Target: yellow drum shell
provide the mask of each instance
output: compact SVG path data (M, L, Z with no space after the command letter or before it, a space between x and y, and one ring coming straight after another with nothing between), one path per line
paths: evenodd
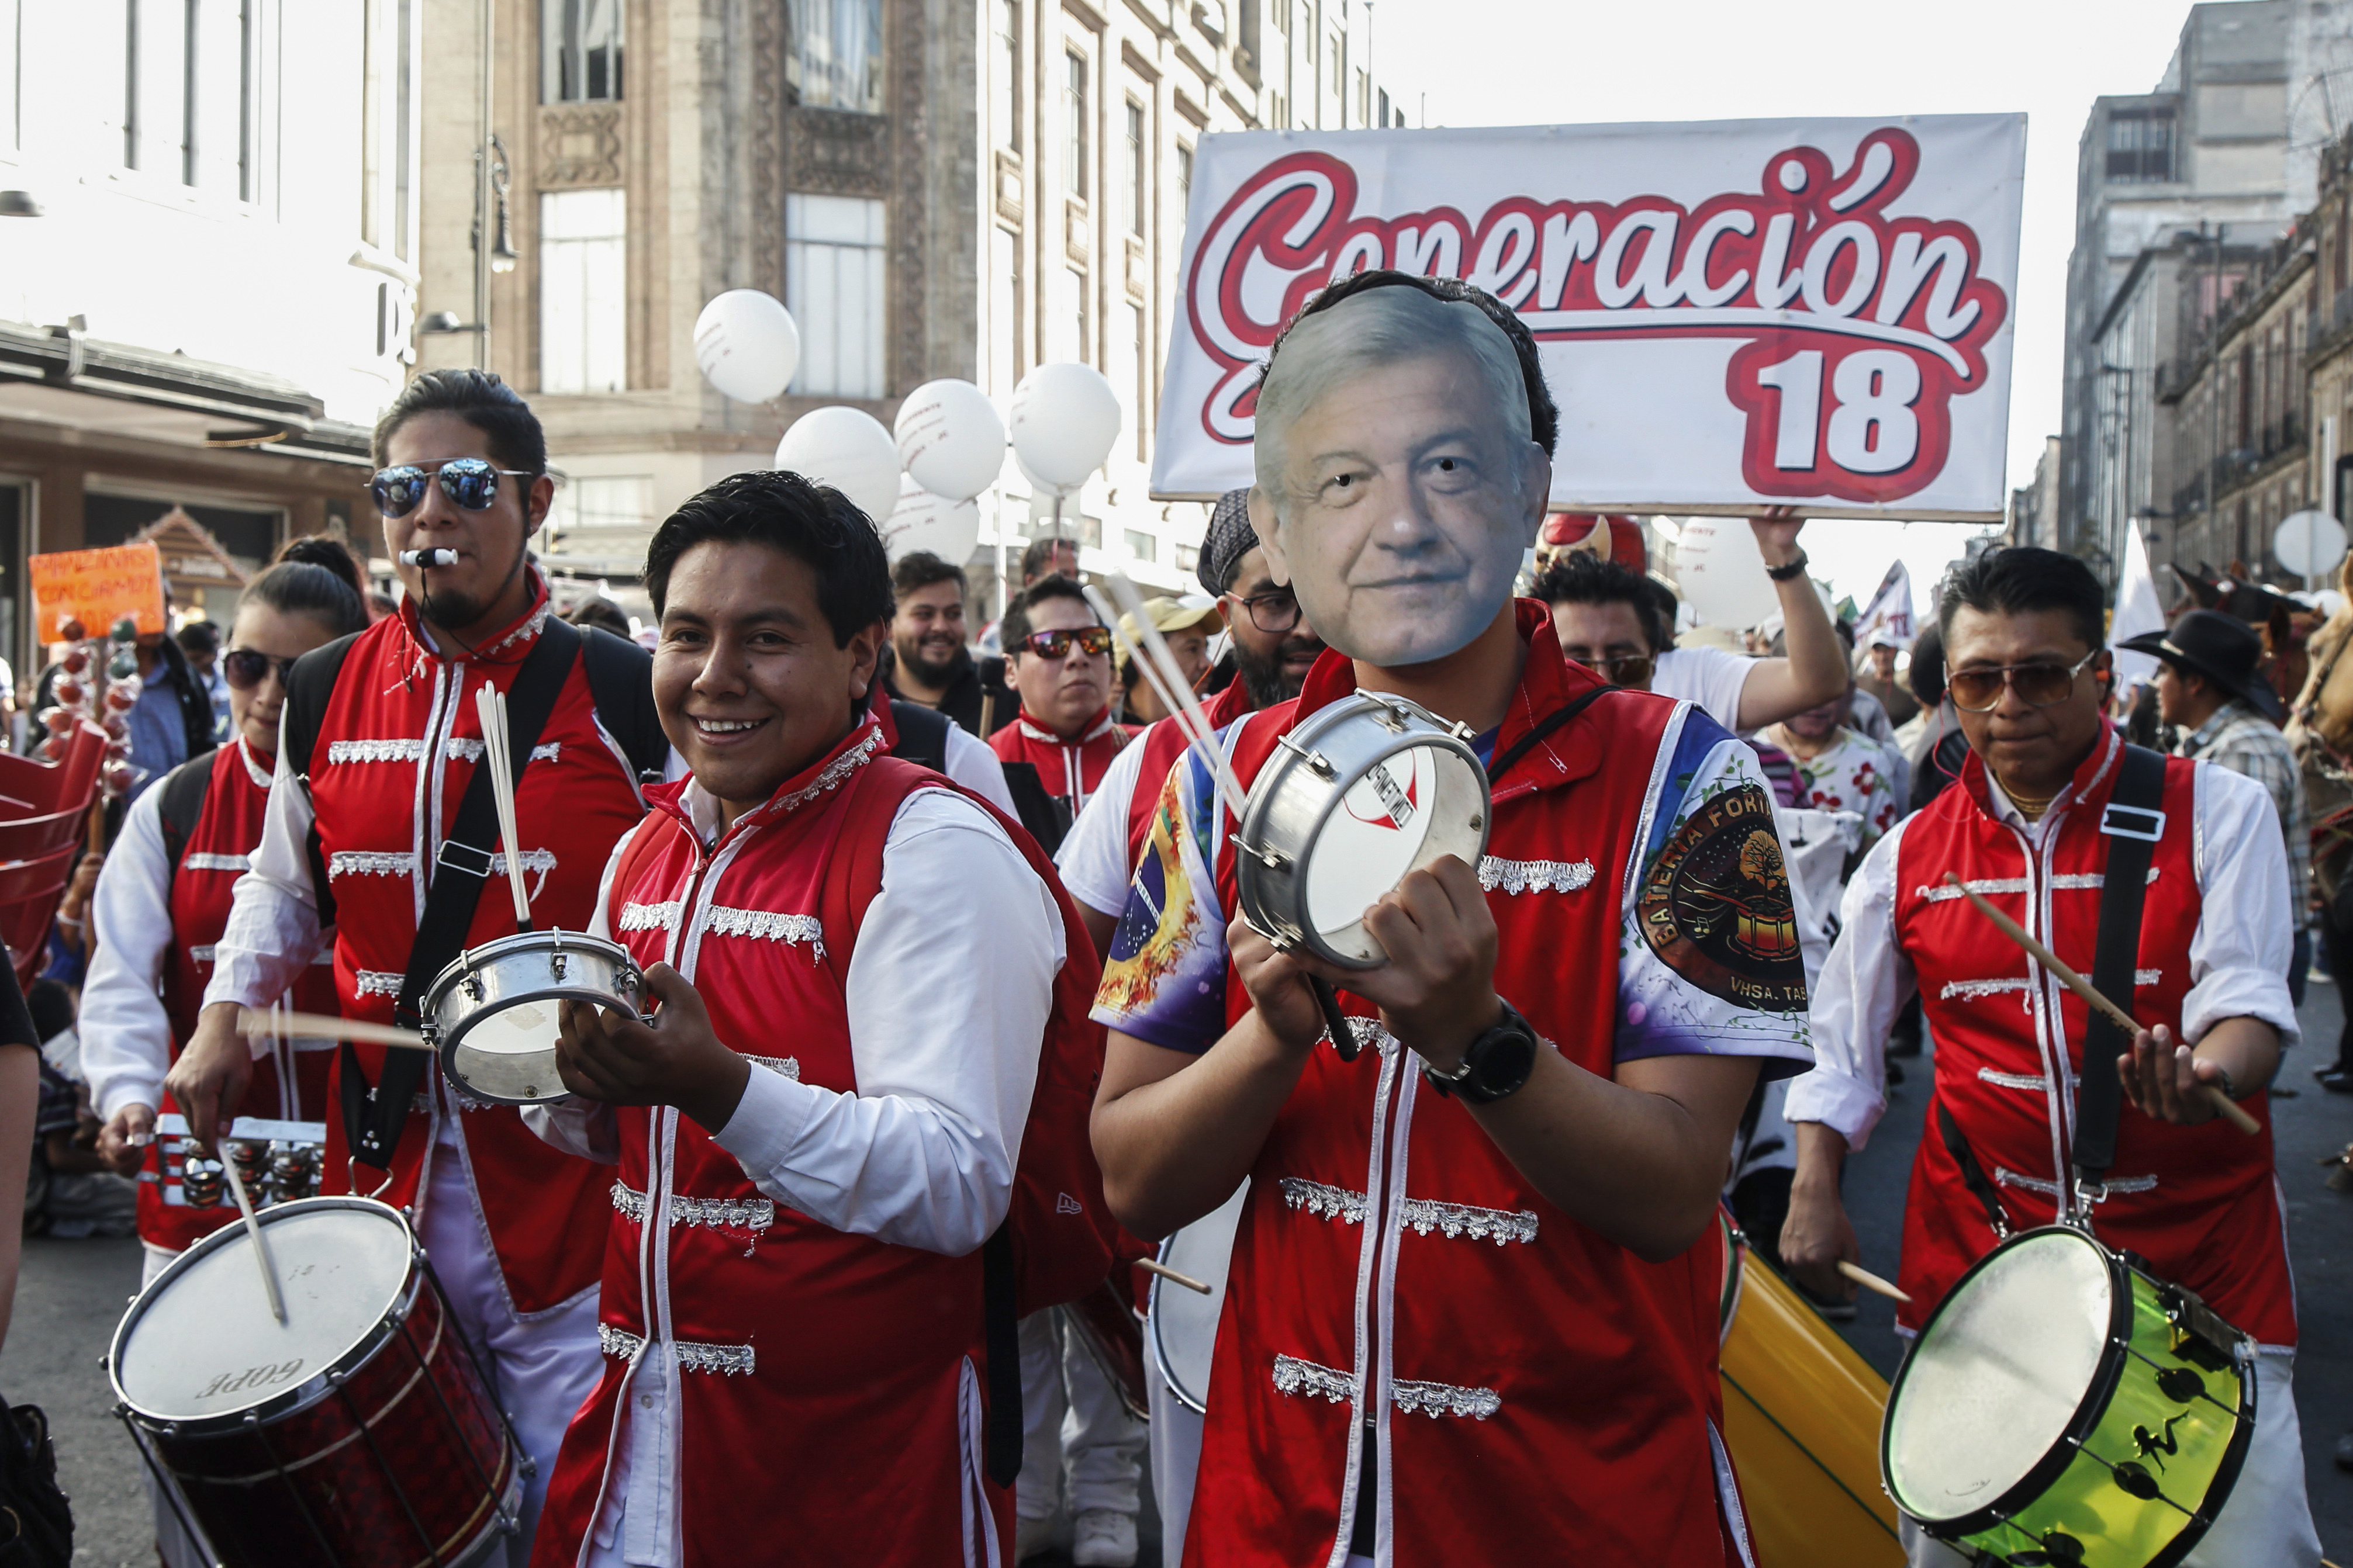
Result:
M1902 1568L1906 1559L1897 1535L1897 1511L1880 1485L1877 1446L1889 1385L1770 1268L1746 1266L1746 1250L1727 1237L1726 1320L1720 1355L1725 1438L1739 1480L1759 1568Z

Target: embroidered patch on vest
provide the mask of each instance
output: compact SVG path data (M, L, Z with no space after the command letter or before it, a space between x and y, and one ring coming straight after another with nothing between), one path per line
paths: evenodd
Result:
M1272 1380L1277 1391L1287 1396L1304 1394L1340 1404L1351 1403L1355 1394L1355 1379L1349 1374L1302 1359L1278 1353L1273 1363Z
M623 931L668 931L675 928L683 906L679 900L655 903L626 902L622 908L617 929Z
M241 872L250 869L250 858L248 855L200 852L187 854L181 862L185 869L207 871Z
M771 940L789 944L807 944L811 949L813 957L821 959L825 953L820 920L817 916L715 906L709 909L704 930L711 935Z
M355 992L359 996L380 995L397 997L405 981L405 975L399 973L360 970L355 973Z
M776 1205L766 1198L733 1200L705 1199L673 1194L670 1202L670 1224L684 1227L707 1227L764 1233L774 1226ZM616 1211L633 1223L644 1224L649 1213L648 1195L616 1180L609 1192Z
M756 1364L754 1347L748 1345L724 1345L677 1341L672 1344L681 1371L696 1373L715 1373L729 1375L754 1373ZM601 1352L627 1361L635 1361L647 1345L643 1337L607 1324L599 1323L598 1335Z
M1660 959L1694 986L1738 1005L1773 1012L1800 1012L1807 1006L1807 993L1790 887L1775 828L1771 799L1759 785L1746 782L1707 798L1693 810L1652 859L1642 879L1636 908L1644 939Z
M1392 1403L1401 1413L1424 1415L1434 1418L1441 1415L1486 1420L1500 1410L1502 1400L1497 1390L1409 1380L1391 1380Z
M1482 889L1515 895L1536 891L1576 892L1591 884L1597 871L1591 859L1572 863L1549 860L1525 861L1505 859L1489 856L1482 858L1478 870Z

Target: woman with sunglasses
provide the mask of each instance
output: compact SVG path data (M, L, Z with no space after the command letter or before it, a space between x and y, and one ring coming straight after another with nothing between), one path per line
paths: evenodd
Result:
M259 841L272 784L286 670L299 656L367 624L348 556L342 574L307 560L285 561L258 574L241 597L220 666L229 689L230 740L181 765L137 798L101 873L91 906L96 948L82 996L79 1027L93 1106L103 1121L100 1152L120 1173L139 1178L138 1223L150 1281L186 1247L238 1218L233 1204L195 1205L182 1188L183 1139L154 1134L157 1114L178 1109L164 1087L166 1071L192 1034L237 881ZM251 1115L291 1121L322 1120L332 1041L283 1040L257 1062L246 1108ZM286 999L296 1009L322 1014L337 1010L332 969L316 963L295 984ZM171 1506L157 1498L158 1545L173 1568L203 1561L180 1534Z

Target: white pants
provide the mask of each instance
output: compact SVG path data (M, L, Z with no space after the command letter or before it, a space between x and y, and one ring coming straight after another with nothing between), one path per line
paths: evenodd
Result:
M2182 1568L2317 1568L2321 1549L2309 1510L2299 1423L2292 1391L2293 1356L2263 1354L2257 1356L2257 1418L2253 1436L2239 1479L2211 1530L2183 1562ZM1957 1568L1972 1561L1968 1556L1922 1533L1908 1517L1900 1521L1912 1568Z
M462 1160L448 1139L437 1148L420 1234L436 1274L450 1302L455 1321L487 1364L497 1385L491 1394L507 1414L522 1451L536 1466L525 1482L519 1531L507 1546L509 1568L525 1568L563 1435L602 1376L603 1363L597 1331L599 1291L592 1287L555 1308L526 1317L516 1315L505 1295L485 1224L474 1199Z
M1024 1427L1024 1464L1016 1491L1018 1516L1034 1520L1051 1516L1061 1500L1067 1470L1068 1507L1072 1515L1099 1509L1134 1516L1140 1512L1141 1460L1147 1436L1145 1426L1128 1414L1106 1376L1051 1310L1032 1314L1019 1321Z
M1155 1368L1148 1373L1149 1455L1155 1499L1162 1527L1164 1565L1175 1568L1181 1563L1204 1433L1205 1418L1179 1402Z

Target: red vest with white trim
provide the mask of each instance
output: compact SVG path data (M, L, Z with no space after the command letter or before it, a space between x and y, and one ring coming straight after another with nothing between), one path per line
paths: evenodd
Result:
M1539 1195L1459 1103L1428 1089L1415 1056L1368 1022L1374 1044L1350 1063L1319 1044L1260 1152L1232 1257L1185 1563L1187 1568L1320 1564L1348 1541L1359 1478L1356 1389L1367 1375L1379 1391L1383 1526L1398 1565L1565 1562L1623 1568L1716 1568L1741 1561L1724 1524L1710 1422L1721 1423L1716 1366L1722 1250L1714 1226L1686 1255L1654 1265L1596 1234ZM1495 791L1488 860L1546 868L1540 878L1482 876L1501 935L1495 988L1573 1063L1612 1077L1623 889L1641 840L1652 771L1676 703L1630 690L1604 697L1516 764ZM1543 607L1522 600L1518 626L1528 657L1496 753L1598 680L1564 658ZM1327 651L1295 700L1247 720L1234 759L1246 788L1299 720L1355 689L1351 663ZM1224 908L1238 911L1229 818L1219 825L1218 876ZM1237 1022L1252 1005L1229 966L1226 1015Z
M1073 818L1093 795L1113 758L1130 742L1134 731L1113 721L1107 708L1076 741L1066 741L1024 710L1015 721L1002 727L986 740L1003 763L1028 763L1035 766L1047 794L1067 805Z
M1954 871L2084 974L2093 973L2107 839L2098 826L2115 784L2122 741L2109 727L2046 820L2041 848L1989 813L1986 766L1972 753L1958 783L1906 825L1897 848L1894 937L1915 972L1936 1047L1935 1100L1913 1174L1899 1281L1914 1301L1898 1309L1899 1321L1915 1330L1968 1266L1996 1245L1993 1229L1937 1130L1936 1105L1948 1110L2016 1229L2054 1221L2062 1183L2073 1184L2073 1076L2080 1070L2087 1006L2041 969L1943 879ZM2232 1322L2266 1345L2292 1346L2297 1338L2265 1094L2244 1101L2264 1131L2250 1139L2219 1118L2194 1127L2171 1126L2124 1104L2106 1197L2093 1212L2094 1233L2109 1245L2145 1256L2158 1275L2190 1288ZM2195 858L2197 763L2168 757L2161 805L2166 818L2145 892L2135 994L2117 998L2145 1024L2180 1030L2182 1001L2191 987L2189 948L2203 910ZM2052 1093L2053 1063L2064 1063L2068 1092Z
M337 912L334 977L343 1016L390 1024L436 859L482 751L475 693L487 681L506 691L550 611L542 581L534 605L520 621L462 659L440 657L421 638L413 601L361 634L350 648L321 721L308 772L322 850ZM597 722L585 668L576 657L517 786L516 812L536 927L586 931L611 847L644 814L632 767ZM556 1150L530 1132L514 1108L472 1105L460 1117L472 1176L508 1293L520 1312L544 1310L595 1285L609 1209L608 1179L596 1164ZM397 1206L421 1202L421 1175L442 1094L429 1085L408 1120L382 1199ZM465 942L470 948L515 932L501 855L479 900ZM330 1117L325 1192L351 1191L352 1171L339 1110ZM371 1082L380 1081L387 1047L355 1047Z
M260 840L269 793L269 759L250 758L240 742L234 742L185 765L209 768L203 809L188 834L170 884L171 942L165 950L160 991L172 1034L170 1055L174 1062L193 1032L214 967L214 950L229 917L234 886ZM237 1220L237 1209L227 1201L209 1208L190 1207L183 1201L180 1182L181 1139L159 1136L153 1169L142 1169L139 1194L139 1229L142 1241L176 1251ZM249 1117L317 1121L325 1116L332 1050L294 1050L290 1040L257 1060L242 1110ZM337 1009L332 969L321 962L300 979L287 999L295 1010L333 1015ZM280 1068L291 1062L292 1094ZM167 1092L161 1111L178 1110Z
M955 1258L838 1230L772 1202L702 1127L672 1109L617 1107L621 1162L613 1184L599 1331L608 1357L604 1378L568 1433L552 1480L534 1568L554 1568L581 1557L608 1473L608 1451L637 1352L651 1336L677 1344L681 1444L681 1541L687 1568L740 1563L747 1500L776 1504L790 1522L757 1555L775 1563L903 1563L966 1562L965 1498L977 1480L986 1380L981 1253ZM701 993L716 1034L765 1069L847 1095L859 1090L844 991L858 921L881 886L851 887L859 867L876 868L902 804L919 789L957 787L913 764L876 762L884 735L870 715L846 742L702 850L674 784L650 790L657 812L625 852L608 910L615 934L643 964L668 961ZM1092 974L1083 927L1062 897L1069 953L1050 1028L1084 1028ZM1010 1550L1011 1493L986 1486L999 1554Z

